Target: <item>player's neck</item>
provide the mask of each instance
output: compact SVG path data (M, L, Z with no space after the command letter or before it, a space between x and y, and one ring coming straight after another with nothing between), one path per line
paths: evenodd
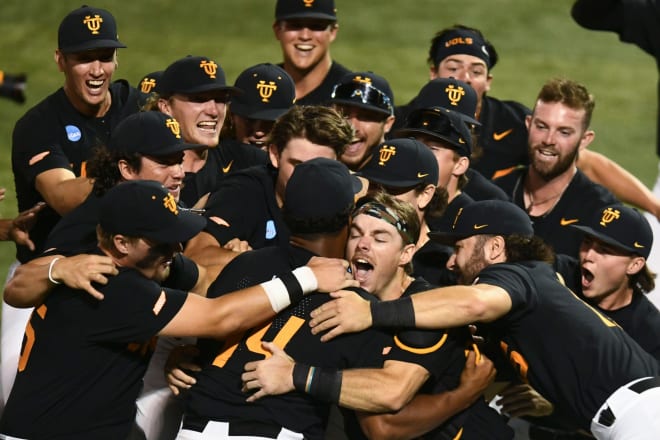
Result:
M542 177L531 167L530 167L523 186L523 196L525 209L530 216L540 216L549 212L556 206L564 192L572 180L577 170L574 165L571 169L547 181Z
M382 301L394 300L400 298L412 282L413 278L408 275L403 267L398 267L397 271L388 284L375 295Z
M185 150L184 153L183 163L182 164L184 172L196 173L204 166L207 160L208 154L208 148L203 148L199 149L193 149Z
M98 104L90 104L76 96L65 86L64 91L70 103L77 111L88 117L102 118L107 113L111 106L112 102L110 91L106 91L106 97Z
M290 75L294 81L295 85L296 99L301 99L317 88L323 81L331 68L332 62L329 51L325 57L321 59L318 63L308 69L299 69L289 62L285 61L284 64L284 68Z
M632 301L633 295L633 289L626 284L616 291L595 299L594 303L602 310L613 311L617 310L629 305Z

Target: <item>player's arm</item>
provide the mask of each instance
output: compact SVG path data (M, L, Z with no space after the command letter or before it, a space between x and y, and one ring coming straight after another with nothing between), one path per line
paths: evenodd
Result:
M92 190L93 180L85 177L76 177L72 171L64 168L54 168L42 172L36 176L35 187L49 206L62 216L77 207L85 200Z
M437 288L392 301L368 302L353 292L345 291L333 293L335 300L325 303L311 313L312 319L310 323L314 335L325 332L320 340L327 341L341 334L361 331L372 326L377 327L412 327L432 329L450 328L478 322L489 322L507 313L512 307L511 299L507 292L500 287L486 284L477 284L469 286L457 286Z
M594 30L601 30L618 31L622 18L622 4L621 0L578 0L572 5L571 14L574 20L583 27Z
M603 186L610 190L615 196L623 202L637 207L653 214L656 218L660 219L660 200L637 178L625 169L602 154L585 149L581 151L577 164L580 169L590 180Z
M106 284L109 276L117 274L117 270L111 258L106 256L82 254L70 257L65 257L61 255L53 255L37 258L17 267L14 275L5 287L4 296L4 301L15 307L33 307L41 304L54 286L62 283L75 289L82 289L98 299L103 299L103 295L91 283Z
M492 382L496 373L492 361L470 350L461 377L461 382L457 388L437 394L418 394L398 412L381 414L359 413L358 418L363 431L371 439L396 438L417 438L445 423L449 418L466 409L482 395L484 391Z
M184 250L184 255L193 260L200 265L205 266L209 271L209 276L213 278L218 275L223 268L245 248L240 246L226 248L220 245L213 235L205 231L204 230L188 241ZM236 244L234 240L229 243Z
M278 312L289 306L292 302L296 302L304 295L315 291L330 292L358 284L347 271L348 261L316 257L311 259L307 266L303 266L284 276L244 289L211 299L196 295L188 295L182 307L170 322L160 331L159 335L174 336L194 336L216 338L221 338L238 331L244 331L272 317Z
M31 251L35 251L35 246L31 239L30 240L29 232L35 224L37 214L45 208L46 204L43 202L39 202L32 207L21 212L14 219L0 219L0 241L13 241L17 244L27 246Z

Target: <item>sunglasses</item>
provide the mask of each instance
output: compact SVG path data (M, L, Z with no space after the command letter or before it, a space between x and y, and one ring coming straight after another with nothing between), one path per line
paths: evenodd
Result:
M359 100L364 104L373 106L386 111L391 114L394 114L394 109L391 99L383 92L369 83L355 82L340 84L335 85L331 97L332 99L353 101L355 100Z
M423 129L437 134L441 136L456 137L464 137L463 131L455 125L451 118L446 113L441 111L421 110L413 111L408 117L404 129Z

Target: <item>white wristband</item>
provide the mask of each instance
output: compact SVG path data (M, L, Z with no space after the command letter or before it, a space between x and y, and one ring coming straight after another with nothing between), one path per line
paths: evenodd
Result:
M308 294L317 290L318 288L318 282L316 277L313 271L310 267L306 266L302 266L297 268L292 272L296 279L299 283L302 288L304 294Z
M260 284L264 290L269 300L274 311L277 313L289 306L291 302L287 289L283 282L278 277L271 280Z
M57 285L61 284L61 281L56 281L52 276L52 270L54 265L56 261L57 261L62 258L60 257L56 257L50 262L48 270L48 278L50 282Z

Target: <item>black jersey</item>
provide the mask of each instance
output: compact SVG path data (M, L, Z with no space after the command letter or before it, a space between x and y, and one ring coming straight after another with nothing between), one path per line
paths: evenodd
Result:
M15 125L12 140L12 165L19 211L26 210L43 199L35 187L35 179L41 173L52 169L61 168L69 169L77 176L85 176L85 165L95 147L106 143L112 131L123 118L138 111L138 92L125 81L120 80L113 83L109 88L112 98L112 105L102 118L88 117L81 114L71 105L62 88L56 91L27 112ZM19 261L25 262L33 258L41 252L44 240L51 229L60 217L52 208L46 207L36 218L36 222L29 234L37 249L32 253L26 246L17 246L17 257Z
M587 219L592 218L594 213L600 208L604 206L620 203L612 193L604 187L589 180L581 171L577 170L574 176L555 206L548 212L541 216L530 216L533 223L535 234L541 237L548 244L552 246L555 252L577 257L582 239L582 234L577 230L567 226L580 224ZM499 179L494 180L511 198L515 204L524 209L524 182L527 172L527 167L522 167Z
M216 191L211 194L207 203L205 215L209 220L205 231L214 236L220 245L224 245L228 240L237 237L248 242L253 249L276 244L288 244L289 232L283 220L281 211L277 203L275 192L275 181L278 170L270 166L257 166L236 172L226 177ZM223 219L219 224L214 218Z
M581 300L560 282L551 266L544 262L495 263L481 271L476 282L502 287L509 294L512 303L511 310L489 326L491 336L500 341L501 349L524 381L528 383L554 404L556 417L579 428L589 429L590 423L596 412L609 396L621 386L637 378L659 375L660 367L657 361L640 347L620 326Z
M528 163L527 142L527 129L525 123L525 118L532 113L526 106L514 101L502 101L489 96L483 96L479 120L482 125L477 131L476 139L478 154L474 154L471 160L470 167L482 174L486 179L493 179L500 172L519 165ZM393 134L398 130L405 127L407 115L417 106L415 97L408 105L395 107L396 120L393 127L389 132Z
M96 287L106 296L101 302L86 293L63 285L55 287L42 306L35 309L26 329L17 376L0 422L0 432L14 437L36 439L115 439L126 438L135 417L135 404L155 341L154 337L179 311L186 299L185 292L164 288L133 270L120 268L120 274L109 278L108 285Z
M295 104L300 105L325 105L331 99L331 95L335 85L339 83L342 77L350 73L351 71L342 65L334 61L333 61L330 69L319 86L303 97L297 98ZM279 67L284 67L281 63Z
M617 32L621 41L634 44L655 58L657 66L660 70L660 4L656 1L622 0L583 1L577 0L573 8L573 16L579 24L590 29ZM660 156L660 112L658 110L656 155ZM658 101L660 104L660 81L658 87Z
M370 331L345 335L324 343L320 342L319 335L312 335L308 322L310 312L331 298L324 294L306 295L297 305L280 312L272 321L237 338L222 343L211 340L199 340L203 370L197 374L197 381L190 391L184 418L224 421L257 421L277 425L296 432L304 433L306 439L322 439L330 405L316 401L310 396L297 392L263 398L253 403L246 403L246 394L241 391L241 375L246 362L263 359L266 354L260 346L260 340L273 341L299 362L337 369L358 366L381 367L383 360L382 354L385 346L391 344L391 337L385 333ZM290 246L286 247L271 247L243 253L230 262L209 289L208 296L213 297L271 279L275 276L287 273L293 268L306 264L313 254L301 248Z
M215 191L220 185L223 178L231 172L247 168L256 165L264 165L268 163L268 156L266 152L254 146L242 144L234 139L223 139L218 147L208 149L207 159L203 167L195 173L186 172L180 197L182 202L188 206L194 206L199 199L206 194Z
M469 331L464 327L448 330L427 330L415 329L392 332L395 342L390 352L385 356L385 360L395 360L420 365L429 372L429 377L417 393L424 394L437 394L454 389L459 385L461 373L465 363L465 349L470 339ZM472 411L487 413L492 411L481 401L477 401L470 408L455 415L440 426L424 435L424 439L442 439L465 438L459 434ZM350 439L365 439L354 412L346 409L342 409L345 417L345 428ZM490 421L500 421L488 427L492 435L490 439L512 439L512 431L506 425L505 421L495 416ZM434 288L422 278L416 278L403 293L403 297ZM475 416L472 423L477 423L479 418Z

